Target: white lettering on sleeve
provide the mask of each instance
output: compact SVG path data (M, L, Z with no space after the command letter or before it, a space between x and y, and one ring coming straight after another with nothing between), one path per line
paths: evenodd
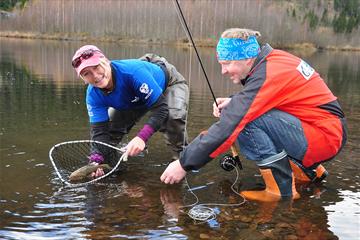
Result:
M305 62L306 61L301 60L300 64L298 65L296 69L297 69L306 80L309 80L315 71L310 65Z

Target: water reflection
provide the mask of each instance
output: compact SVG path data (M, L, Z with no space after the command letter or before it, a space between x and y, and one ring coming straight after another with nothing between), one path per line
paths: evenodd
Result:
M169 187L161 184L158 178L172 155L166 150L160 135L155 135L150 143L148 155L131 160L127 171L97 185L72 189L62 187L48 160L48 150L56 143L64 141L89 138L87 116L84 101L85 85L77 79L69 61L74 51L81 45L86 43L4 39L0 38L0 115L1 119L0 136L0 208L0 238L11 239L78 238L83 239L110 238L208 238L246 238L250 236L257 238L298 238L311 237L315 239L359 239L359 201L360 177L359 173L360 139L360 87L359 77L360 53L328 52L310 53L304 56L325 78L329 86L338 97L348 119L349 139L344 151L332 161L325 164L330 173L326 182L318 186L298 186L303 199L293 202L282 202L275 204L263 204L250 202L238 208L220 208L215 222L197 225L185 214L178 210L180 206L193 203L194 199L183 184ZM167 46L143 46L96 43L111 58L133 58L148 52L156 52L175 63L180 72L190 80L190 110L188 128L191 139L216 120L212 116L211 96L194 54L186 48L175 48ZM233 173L226 173L219 169L217 161L213 161L199 172L190 174L189 181L201 202L237 203L239 199L229 190L234 178ZM227 96L241 88L233 86L230 80L222 78L219 66L216 62L213 49L199 49L216 96ZM261 182L256 167L247 161L243 161L245 170L241 171L241 179L237 185L238 189ZM344 215L349 220L345 226Z
M352 239L354 235L356 238L360 238L360 232L359 228L349 228L348 225L350 223L360 224L360 207L359 196L358 192L354 192L346 190L340 190L338 194L343 200L338 202L333 203L328 206L325 206L325 210L327 211L328 215L328 224L330 225L329 229L335 233L336 235L341 236L345 239Z

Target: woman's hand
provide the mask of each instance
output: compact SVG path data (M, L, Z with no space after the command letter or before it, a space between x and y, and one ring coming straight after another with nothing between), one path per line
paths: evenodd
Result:
M145 148L145 143L140 137L136 136L130 141L124 149L128 155L129 156L135 156L142 152Z
M172 184L180 182L185 176L186 174L186 172L182 167L179 160L176 160L169 164L169 165L163 173L160 178L161 181L166 184Z
M93 178L97 178L104 175L105 174L103 169L102 168L98 168L97 170L91 173L91 177ZM94 162L90 164L98 165L100 164Z
M226 107L229 103L231 99L232 98L216 98L217 106L215 102L213 104L213 115L216 117L220 117L221 110Z

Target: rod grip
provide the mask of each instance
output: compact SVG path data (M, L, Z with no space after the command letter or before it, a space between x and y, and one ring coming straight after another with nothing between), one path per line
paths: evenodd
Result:
M237 157L239 155L236 148L234 144L231 146L231 150L233 157Z

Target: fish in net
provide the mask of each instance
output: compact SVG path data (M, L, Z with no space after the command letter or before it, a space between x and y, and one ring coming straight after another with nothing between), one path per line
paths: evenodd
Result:
M77 141L70 141L57 144L52 147L49 152L49 157L56 172L62 182L71 186L79 186L89 184L104 178L116 171L123 170L126 166L125 162L127 159L127 155L120 149L109 144L92 140L79 140ZM94 153L100 153L104 158L104 162L99 165L90 164L89 156ZM102 167L106 173L102 176L94 179L90 177L91 172L96 171L97 167Z

